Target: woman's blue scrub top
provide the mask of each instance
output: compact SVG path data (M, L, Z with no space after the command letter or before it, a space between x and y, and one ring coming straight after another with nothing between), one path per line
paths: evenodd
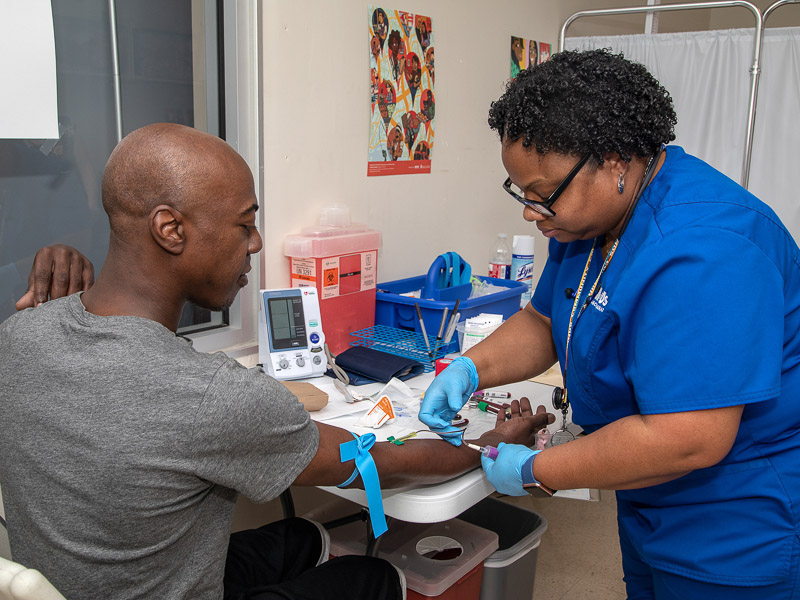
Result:
M619 520L643 560L652 567L703 581L742 586L766 585L784 580L788 574L793 540L800 522L800 251L791 236L770 208L712 167L675 146L667 146L664 165L645 190L588 307L574 324L566 380L574 421L589 432L628 415L669 413L745 405L740 428L731 452L718 464L661 485L618 492ZM552 320L552 330L561 366L565 365L565 349L571 302L564 290L577 289L593 240L562 243L551 240L548 260L532 301L535 309ZM601 269L602 256L596 251L584 286L585 295ZM625 439L619 439L618 452L628 452Z

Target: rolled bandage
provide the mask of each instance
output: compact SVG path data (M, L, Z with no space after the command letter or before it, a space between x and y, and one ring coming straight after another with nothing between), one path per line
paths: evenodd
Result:
M355 470L348 480L336 486L342 488L348 485L360 474L366 492L371 524L374 536L378 537L388 530L385 517L378 473L373 459L369 453L370 448L374 445L376 438L374 434L369 433L359 437L351 432L355 439L340 445L340 459L342 463L355 459Z

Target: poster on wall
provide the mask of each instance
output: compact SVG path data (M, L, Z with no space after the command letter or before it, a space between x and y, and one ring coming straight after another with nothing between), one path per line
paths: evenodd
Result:
M519 37L511 36L511 78L516 77L520 71L530 66L540 64L550 59L551 45L548 43L529 40Z
M368 16L370 63L370 118L368 164L367 176L430 173L434 136L435 98L434 89L434 32L430 17L383 7L370 6Z

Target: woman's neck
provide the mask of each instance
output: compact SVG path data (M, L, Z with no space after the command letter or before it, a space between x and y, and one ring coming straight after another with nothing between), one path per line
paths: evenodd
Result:
M606 234L604 237L600 248L603 259L605 259L610 251L611 248L616 240L614 236L610 234Z
M614 243L621 235L630 217L630 213L634 210L639 197L643 190L641 187L653 179L663 165L666 155L663 151L650 158L647 162L641 160L642 166L641 174L637 183L633 191L633 196L623 217L619 225L613 229L604 236L600 250L604 260ZM649 167L653 158L657 159L653 166L653 174L648 182L644 181Z

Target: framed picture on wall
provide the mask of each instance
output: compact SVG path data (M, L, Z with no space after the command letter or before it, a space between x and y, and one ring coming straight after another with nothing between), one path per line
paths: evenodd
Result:
M548 43L531 40L516 36L511 36L510 40L510 72L512 78L516 77L520 71L531 66L537 65L549 60L552 46Z

